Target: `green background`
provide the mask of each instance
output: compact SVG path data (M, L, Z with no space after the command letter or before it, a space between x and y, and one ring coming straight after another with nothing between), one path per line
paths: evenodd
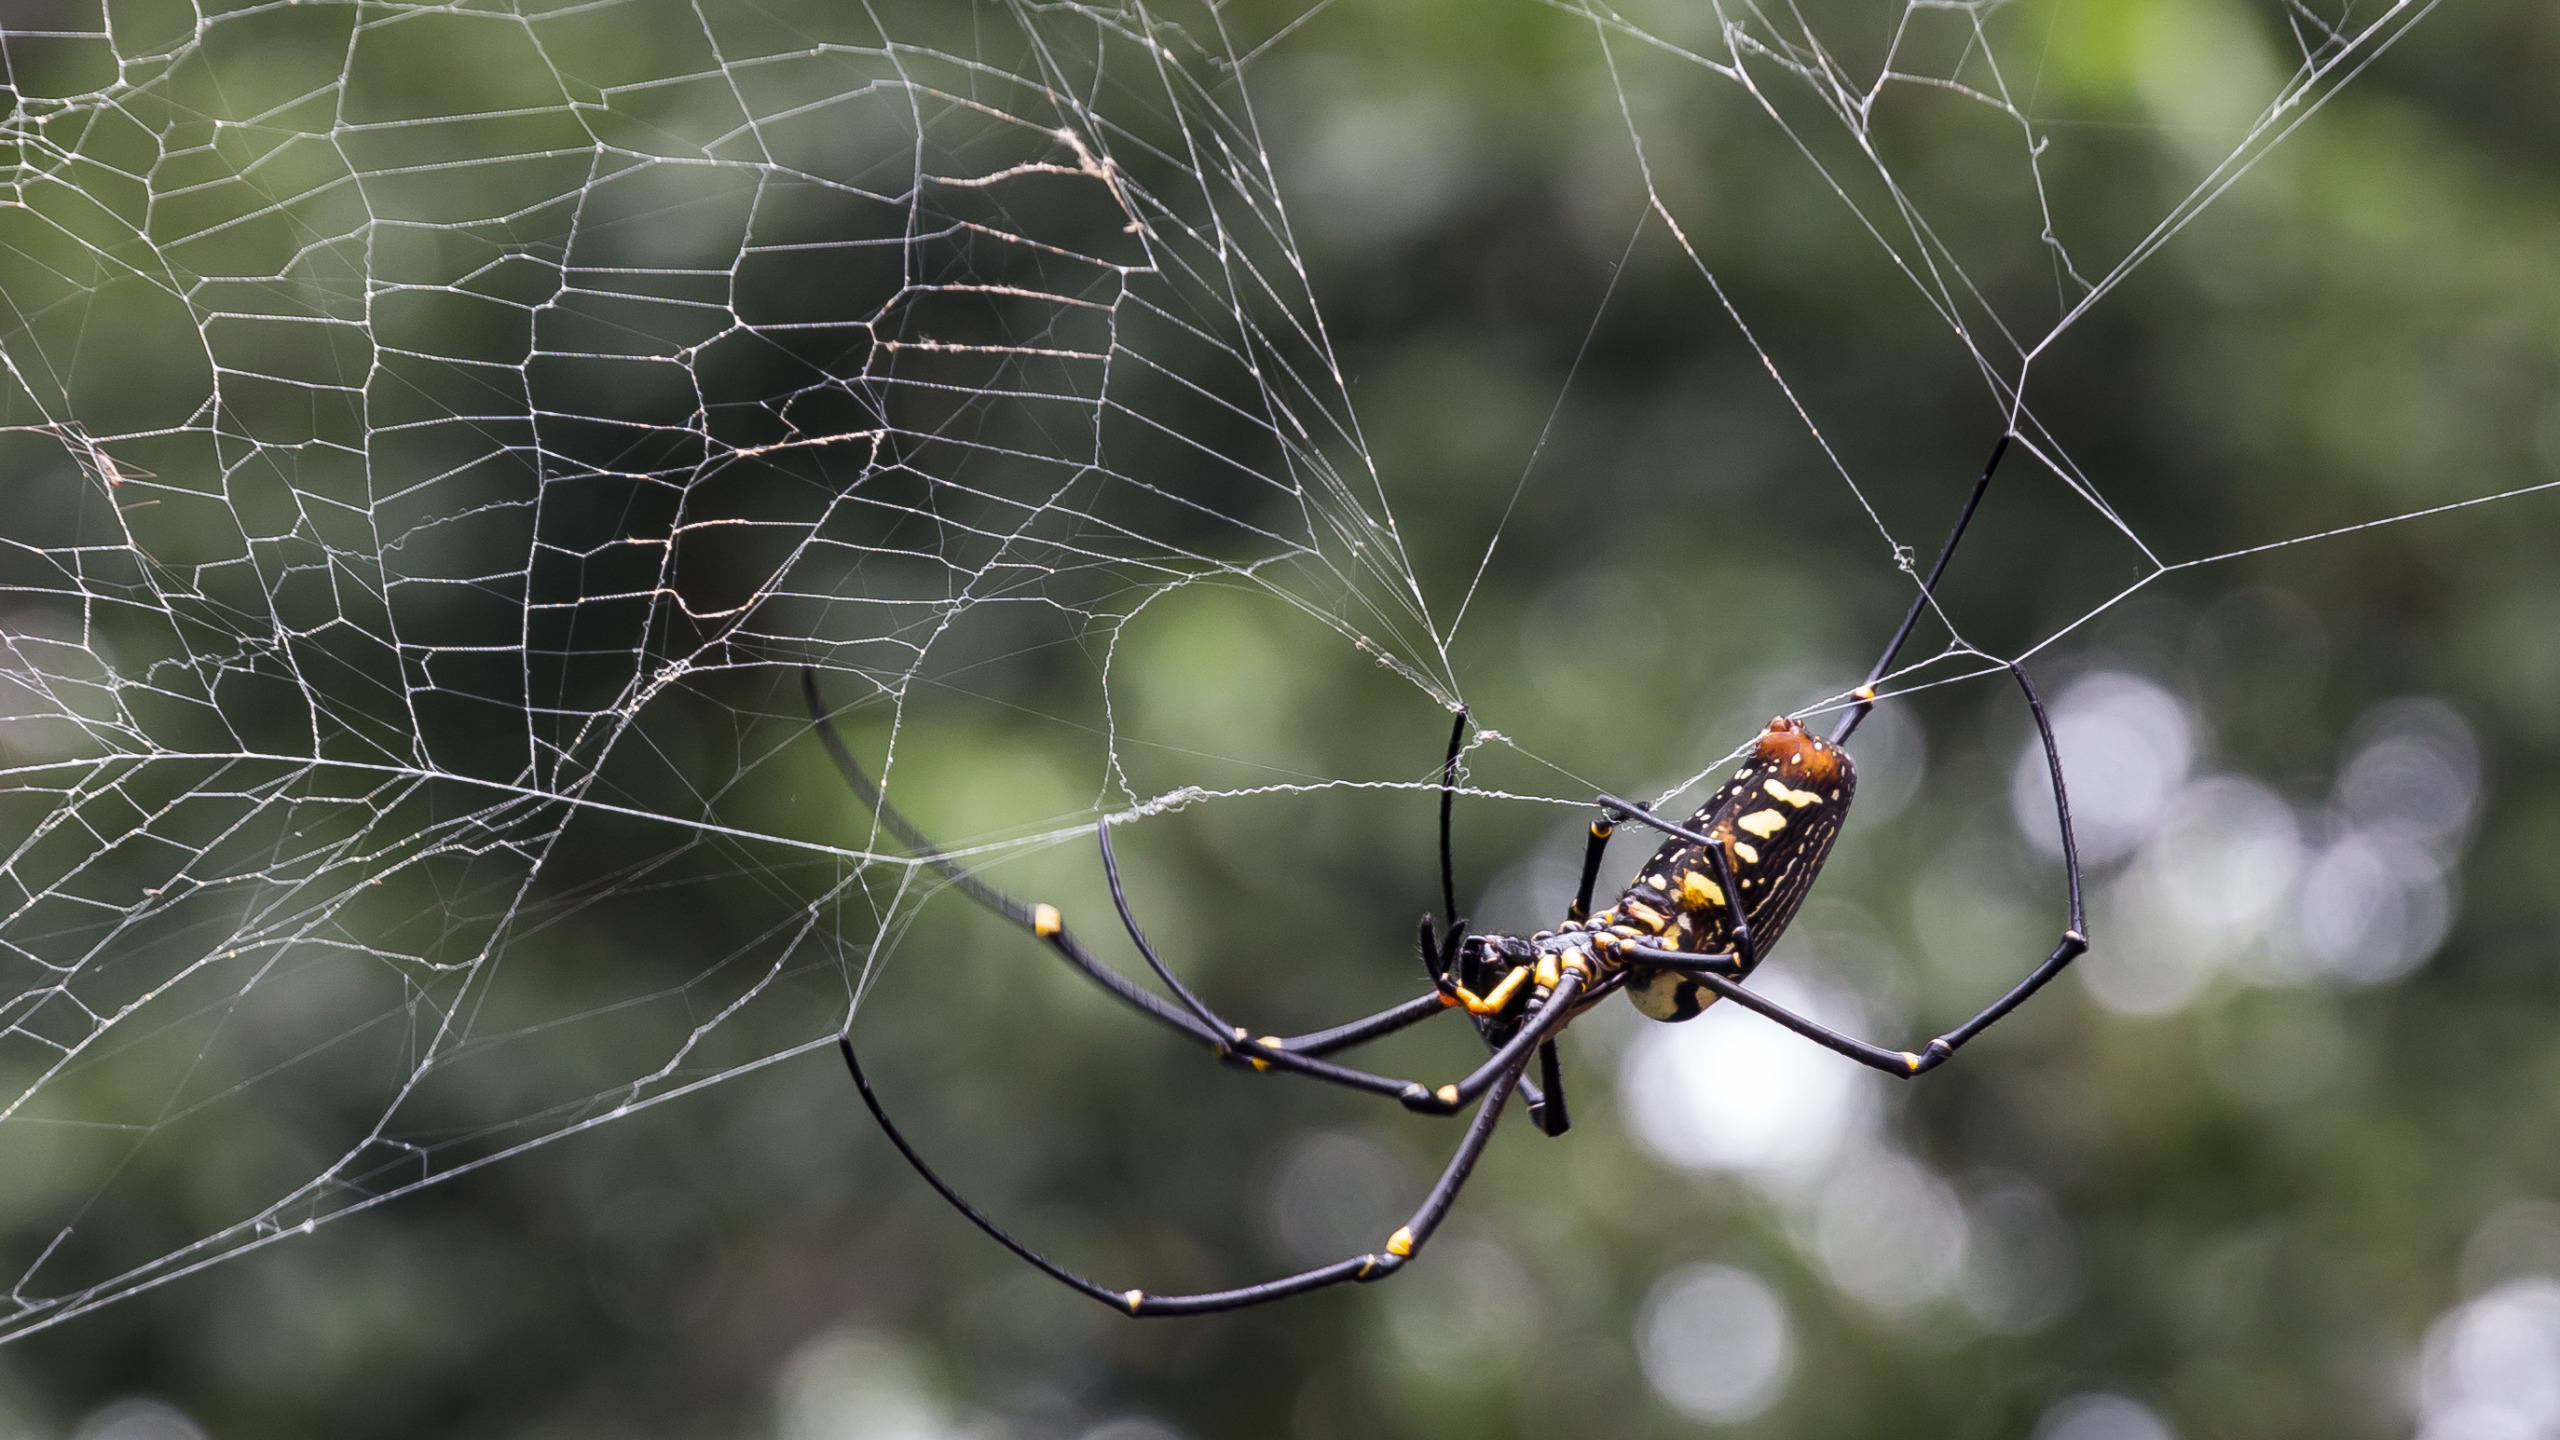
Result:
M1633 1137L1617 1080L1637 1022L1594 1018L1566 1044L1577 1126L1496 1139L1458 1221L1397 1283L1201 1321L1129 1325L1029 1274L947 1211L871 1129L826 1041L900 872L751 839L686 840L647 816L713 818L749 836L860 844L866 821L797 726L794 666L822 658L858 752L878 757L895 708L895 791L924 825L960 841L1067 833L1126 802L1106 763L1104 700L1134 789L1386 780L1409 788L1285 791L1187 806L1116 831L1139 914L1212 1000L1264 1030L1310 1029L1402 997L1414 915L1437 905L1426 790L1446 712L1307 610L1231 575L1171 590L1141 564L1045 570L966 614L920 661L826 596L940 590L895 561L967 547L889 520L852 534L703 674L655 695L598 794L641 813L492 823L544 863L400 868L366 848L410 822L451 825L459 801L354 787L349 866L307 886L352 897L215 1039L175 1023L44 1091L0 1177L13 1274L77 1211L85 1274L172 1252L309 1176L383 1109L435 979L386 980L349 957L464 956L513 914L484 1043L402 1117L399 1136L473 1157L608 1119L0 1348L0 1434L109 1434L144 1412L99 1409L134 1395L177 1405L213 1436L1084 1434L1116 1419L1194 1435L1676 1435L1708 1428L1660 1400L1638 1359L1656 1283L1682 1265L1733 1264L1784 1300L1791 1379L1737 1434L2026 1436L2058 1400L2131 1396L2180 1436L2408 1434L2428 1327L2470 1297L2560 1256L2517 1255L2517 1204L2560 1191L2554 876L2560 876L2560 497L2533 495L2160 575L2049 469L2012 457L1944 591L1967 638L2033 660L2049 695L2101 670L2129 671L2195 717L2199 768L2256 777L2315 808L2377 702L2447 701L2477 734L2481 799L2448 939L2407 979L2371 988L2215 975L2187 1005L2152 1017L2114 1014L2069 978L1928 1083L1865 1079L1883 1132L1965 1195L2022 1181L2050 1199L2070 1257L2033 1324L1988 1327L1951 1298L1880 1311L1834 1283L1793 1210L1732 1174L1687 1173ZM159 512L132 522L162 573L113 571L121 542L60 439L10 435L12 633L80 639L101 669L183 696L171 660L267 627L298 635L133 731L194 753L424 754L456 775L551 776L598 657L695 654L714 624L615 621L612 538L665 523L647 490L544 484L573 559L409 613L301 585L399 537L408 575L474 574L525 474L678 466L699 405L781 393L843 357L771 343L742 357L713 341L726 319L833 321L890 261L838 253L804 274L738 262L713 210L739 152L571 215L600 136L716 130L717 85L612 86L720 70L692 12L616 6L525 43L526 26L467 13L351 30L351 12L115 7L116 46L185 56L120 107L93 46L15 37L9 354L58 367L13 391L12 422L161 438L118 443ZM1442 625L1501 536L1444 667L1395 622L1355 621L1511 742L1471 756L1490 792L1651 794L1856 678L1909 598L1890 547L1767 373L1775 364L1886 529L1926 553L2003 414L1950 328L1875 241L1893 212L1798 85L1771 94L1811 158L1738 87L1588 19L1514 0L1337 0L1246 70L1300 255L1410 568ZM2167 564L2560 478L2560 19L2523 0L2431 12L2039 359L2027 399L2079 472ZM1235 1284L1292 1265L1283 1178L1325 1142L1413 1195L1449 1129L1349 1095L1238 1074L1147 1027L948 894L901 904L855 1030L913 1132L1037 1244L1119 1285ZM2028 732L2012 691L1977 677L1901 707L1928 739L1925 779L1890 818L1852 823L1804 927L1866 938L1807 961L1867 997L1879 1026L1929 1034L2039 957L2060 919L2060 868L2019 836L2009 777ZM2020 4L1983 21L2054 138L2041 170L2055 231L2101 270L2169 213L2282 76L2296 33L2275 7L2233 1ZM2015 122L1916 86L1887 92L1878 147L2015 333L2040 336L2072 295L2042 236ZM631 255L708 267L657 339L702 345L702 394L613 367L532 359L495 256L542 256L556 234L626 235ZM328 632L426 625L431 645L522 628L527 605L572 613L528 678L449 679L451 711L405 717L362 646ZM1458 802L1461 907L1537 924L1522 876L1571 856L1585 812L1562 803ZM690 500L797 526L863 479L859 456L826 452ZM1007 856L994 878L1056 901L1099 943L1109 920L1081 832ZM1278 490L1115 439L1122 473L1191 474L1224 519L1290 531L1303 515ZM878 12L893 34L1022 67L1009 12L957 4ZM445 359L488 357L386 384L400 360L261 321L220 341L218 314L307 307ZM384 198L479 214L525 187L511 239L352 237ZM1212 397L1132 380L1140 409L1267 476L1278 466ZM132 892L174 862L103 839L91 869L21 857L13 874ZM848 171L911 160L899 107L828 112ZM1003 223L1113 243L1119 215L1041 196L987 202ZM237 921L175 912L116 935L146 973ZM1898 12L1860 4L1805 11L1862 76ZM281 781L213 763L141 768L123 802ZM86 617L66 597L175 584L203 602L178 618ZM712 6L713 31L773 51L834 21ZM703 615L770 556L713 549L675 584ZM1026 263L959 243L893 251L931 284ZM1258 559L1241 525L1154 518L1188 556ZM1643 225L1627 117L1694 252ZM1420 1034L1380 1051L1398 1074L1467 1064L1471 1039ZM648 328L637 308L542 331L545 358ZM113 725L43 735L14 720L15 764L86 754ZM1380 588L1295 577L1316 614L1361 616ZM234 369L222 425L188 407L203 352ZM29 769L8 798L14 825L77 808ZM126 280L278 271L294 284L188 289ZM1133 101L1125 163L1174 205ZM1978 78L1940 30L1909 68ZM377 1156L349 1193L390 1193L417 1178ZM851 427L823 395L791 415L803 435ZM407 477L462 477L386 523ZM220 816L166 820L185 847L218 842ZM870 72L811 65L814 102ZM1121 342L1199 357L1133 317ZM815 903L818 938L783 954L776 939ZM1645 17L1694 45L1704 12ZM825 236L838 213L807 200L792 223Z

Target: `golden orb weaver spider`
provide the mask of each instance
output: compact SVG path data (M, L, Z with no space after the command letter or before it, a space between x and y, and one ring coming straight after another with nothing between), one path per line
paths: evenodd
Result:
M1410 1001L1334 1028L1295 1037L1260 1036L1228 1022L1180 981L1147 939L1123 893L1106 821L1096 826L1101 857L1121 924L1173 1002L1138 986L1087 951L1052 905L1022 903L955 864L879 792L830 723L813 669L802 670L804 696L821 742L844 779L892 835L972 899L1042 939L1072 967L1146 1015L1207 1045L1222 1062L1285 1072L1398 1099L1408 1110L1446 1117L1480 1101L1459 1146L1418 1209L1381 1249L1252 1286L1175 1296L1113 1289L1055 1263L998 1225L941 1178L890 1119L861 1066L848 1027L838 1044L866 1107L903 1157L943 1198L1005 1248L1058 1281L1132 1317L1187 1315L1239 1309L1342 1283L1380 1280L1407 1265L1446 1217L1517 1089L1543 1134L1562 1135L1569 1125L1555 1038L1575 1016L1619 989L1650 1019L1687 1021L1719 998L1728 999L1852 1060L1905 1079L1929 1072L2024 1001L2087 949L2081 879L2062 767L2049 718L2022 666L2001 662L2025 695L2050 771L2065 866L2069 921L2053 953L1994 1003L1917 1051L1890 1050L1838 1033L1759 996L1743 984L1792 919L1826 859L1855 793L1855 765L1841 747L1875 704L1876 689L1930 600L2013 437L2001 437L1899 628L1828 738L1812 736L1790 716L1770 721L1740 769L1681 825L1651 815L1645 806L1604 794L1585 849L1576 898L1560 928L1527 936L1470 935L1456 911L1450 841L1452 807L1468 715L1458 710L1440 783L1440 859L1446 933L1424 914L1417 940L1432 987ZM1339 1065L1323 1058L1455 1008L1468 1014L1492 1053L1472 1074L1436 1087ZM1589 913L1597 872L1614 827L1629 820L1668 836L1614 906Z

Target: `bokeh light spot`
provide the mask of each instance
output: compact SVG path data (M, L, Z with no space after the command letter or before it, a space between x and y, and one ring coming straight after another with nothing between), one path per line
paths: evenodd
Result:
M1692 1417L1726 1423L1748 1420L1766 1411L1781 1395L1794 1365L1796 1344L1785 1304L1772 1289L1748 1272L1725 1265L1695 1265L1671 1272L1655 1285L1639 1320L1639 1350L1645 1376L1665 1401Z
M2046 1410L2034 1432L2035 1440L2178 1440L2175 1430L2152 1409L2124 1396L2105 1393L2089 1393L2070 1396Z

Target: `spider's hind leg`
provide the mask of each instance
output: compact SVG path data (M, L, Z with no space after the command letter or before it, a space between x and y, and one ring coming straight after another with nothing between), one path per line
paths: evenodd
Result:
M1555 1028L1570 1016L1572 1002L1582 983L1578 971L1561 982L1548 1008L1532 1018L1488 1067L1480 1105L1457 1149L1421 1205L1379 1252L1369 1252L1268 1282L1229 1290L1182 1295L1150 1295L1136 1289L1116 1291L1047 1258L989 1218L930 1167L890 1118L860 1065L849 1032L839 1036L839 1047L867 1108L900 1154L939 1195L995 1241L1054 1280L1132 1317L1210 1313L1243 1308L1342 1283L1373 1281L1398 1272L1431 1237L1451 1209L1498 1124L1512 1089L1519 1084L1533 1048L1544 1049Z
M1623 949L1649 965L1690 975L1707 988L1835 1052L1887 1074L1907 1079L1937 1068L1965 1044L2010 1013L2088 950L2082 876L2068 805L2064 771L2050 720L2024 668L2013 661L2005 666L2021 688L2035 724L2049 772L2063 852L2068 914L2065 928L2053 952L2022 980L1963 1024L1930 1040L1921 1052L1892 1050L1850 1037L1785 1008L1743 987L1738 977L1750 975L1760 960L1748 924L1737 917L1732 956L1693 956L1640 945ZM1720 848L1709 851L1722 883L1734 894L1731 874Z

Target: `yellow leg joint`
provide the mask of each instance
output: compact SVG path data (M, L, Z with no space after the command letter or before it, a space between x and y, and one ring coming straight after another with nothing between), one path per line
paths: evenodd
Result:
M1142 1302L1145 1297L1142 1291L1132 1288L1124 1293L1123 1298L1130 1312L1133 1316L1139 1313Z
M1061 914L1054 906L1044 903L1033 906L1033 927L1036 935L1042 938L1050 938L1059 934L1063 927Z
M1409 1227L1400 1227L1391 1237L1387 1244L1386 1248L1389 1253L1400 1258L1408 1258L1413 1254L1414 1238Z
M1922 1065L1922 1056L1909 1052L1901 1052L1901 1056L1910 1072L1914 1074L1918 1073Z
M1445 1084L1434 1093L1440 1102L1447 1105L1454 1106L1459 1103L1460 1093L1456 1085L1452 1084Z

